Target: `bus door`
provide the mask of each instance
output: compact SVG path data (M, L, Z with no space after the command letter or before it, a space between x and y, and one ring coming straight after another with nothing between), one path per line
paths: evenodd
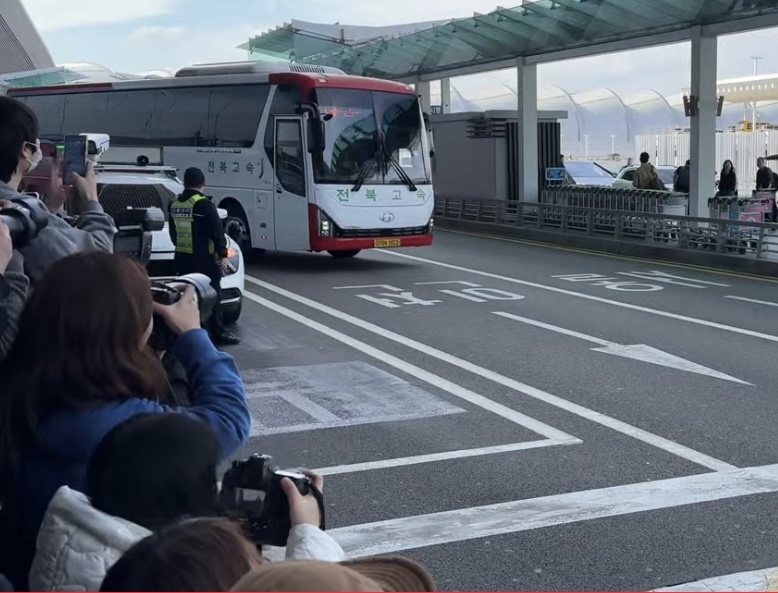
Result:
M308 187L306 165L307 152L303 134L304 126L302 117L275 117L275 128L274 169L275 173L274 210L275 241L276 249L280 251L297 251L310 249L308 202Z

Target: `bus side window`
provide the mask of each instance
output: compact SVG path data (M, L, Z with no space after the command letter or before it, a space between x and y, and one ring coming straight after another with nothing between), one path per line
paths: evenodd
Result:
M283 189L300 196L306 196L305 165L300 120L276 121L277 135L275 153L275 169L278 180Z

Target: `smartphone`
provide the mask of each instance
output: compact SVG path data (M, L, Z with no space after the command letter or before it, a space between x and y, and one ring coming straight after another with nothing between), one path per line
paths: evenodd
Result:
M73 175L74 173L85 177L87 165L88 138L83 135L66 135L64 139L64 147L63 168L64 176L63 180L65 185L72 185L74 180Z

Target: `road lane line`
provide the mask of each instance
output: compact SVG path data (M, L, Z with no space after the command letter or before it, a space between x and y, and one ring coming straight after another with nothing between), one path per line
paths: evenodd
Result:
M535 320L504 312L493 312L494 315L509 319L564 335L593 343L603 347L609 347L618 346L618 344L602 339L564 328L548 324Z
M760 467L683 477L576 492L400 518L334 529L327 532L339 543L350 558L394 553L431 546L510 534L568 524L660 510L741 497L778 492L778 464Z
M660 316L730 332L774 342L778 342L778 336L766 334L755 331L682 315L670 312L614 300L546 285L464 267L386 250L379 250L384 253L396 257L403 258L428 264L495 279L511 283L601 303Z
M246 281L293 301L331 316L386 339L484 378L513 390L651 445L672 454L715 471L724 471L734 469L732 465L670 440L525 384L407 337L269 283L247 275ZM334 335L336 331L252 293L245 291L244 296L261 304L268 303L273 307L268 307L300 322L326 335ZM381 360L390 356L370 346L370 351L379 354L375 357ZM342 337L359 344L360 342L337 332ZM391 357L405 365L404 361ZM339 338L335 338L344 343L349 343ZM363 350L366 345L356 347Z
M369 462L327 467L314 470L321 475L335 475L399 467L472 457L483 456L562 445L574 445L583 443L580 439L572 438L565 440L558 440L548 439L518 443L452 451Z
M356 339L251 292L244 290L244 297L258 304L351 347L361 353L382 362L448 393L549 439L560 441L579 440L575 437L465 388ZM251 282L261 282L253 278Z
M774 307L778 307L778 303L774 302L771 302L743 297L729 295L724 298L735 300Z

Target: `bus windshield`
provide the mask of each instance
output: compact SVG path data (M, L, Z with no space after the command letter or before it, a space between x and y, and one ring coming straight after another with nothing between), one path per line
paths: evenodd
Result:
M316 183L347 184L359 182L368 185L406 183L391 161L399 165L411 181L422 184L429 183L429 174L422 144L423 123L418 99L415 95L354 89L317 88L316 101L323 116L329 113L332 117L325 122L326 148L316 161L315 176Z

